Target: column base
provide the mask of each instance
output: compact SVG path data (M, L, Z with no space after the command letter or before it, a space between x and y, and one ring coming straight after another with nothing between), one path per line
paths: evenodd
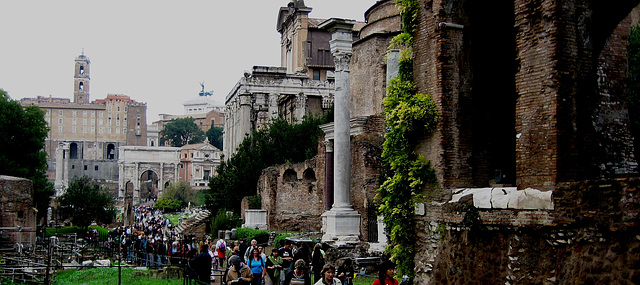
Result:
M337 210L333 209L322 214L323 232L322 241L360 241L360 227L361 217L359 213L352 209L341 209Z

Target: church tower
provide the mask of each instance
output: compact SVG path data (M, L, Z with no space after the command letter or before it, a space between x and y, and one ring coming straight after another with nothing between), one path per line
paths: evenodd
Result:
M89 68L90 62L88 58L83 54L79 55L75 60L74 88L74 103L89 103L89 87L90 75Z

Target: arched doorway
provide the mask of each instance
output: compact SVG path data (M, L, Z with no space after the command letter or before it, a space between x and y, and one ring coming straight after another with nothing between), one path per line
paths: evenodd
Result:
M148 170L143 172L140 178L140 199L142 200L152 198L157 198L158 192L158 176L153 170Z
M113 144L108 144L107 147L107 159L115 159L115 145Z

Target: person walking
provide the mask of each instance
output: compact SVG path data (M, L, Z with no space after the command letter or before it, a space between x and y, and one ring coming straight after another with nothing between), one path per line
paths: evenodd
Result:
M231 283L241 285L250 284L253 280L253 275L251 270L248 266L243 264L240 256L234 255L228 260L231 265L227 273L227 283Z
M307 272L306 263L301 259L296 261L294 266L295 268L293 271L289 272L285 278L283 285L311 285L311 280L308 270Z
M314 279L314 283L321 279L321 271L325 264L325 255L323 251L322 250L322 245L318 242L314 247L314 249L312 255L312 263Z
M265 265L268 276L266 276L265 281L266 285L280 285L280 277L282 269L282 265L283 261L281 257L279 256L278 249L274 247L271 254L267 259Z
M343 285L353 285L354 269L352 265L352 261L349 257L343 261L343 263L338 269L336 274L338 278L339 278Z
M191 269L195 272L195 276L201 283L206 284L210 284L211 280L210 281L211 273L211 264L212 260L211 256L208 251L208 246L206 243L202 245L200 253L189 263Z
M258 247L254 247L252 255L248 259L247 264L250 268L253 274L253 278L252 285L262 285L262 280L266 273L264 261L260 255L260 251L259 251Z
M335 277L335 267L329 264L326 264L323 268L321 272L322 279L321 279L314 284L317 285L342 285L341 281L337 278L333 278Z
M398 285L398 281L393 277L395 273L395 269L396 265L391 261L386 261L382 263L381 263L379 267L379 274L378 279L374 280L375 281L371 284L374 285Z

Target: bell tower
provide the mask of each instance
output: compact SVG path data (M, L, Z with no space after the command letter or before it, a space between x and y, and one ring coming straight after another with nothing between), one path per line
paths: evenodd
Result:
M89 69L90 63L89 58L85 56L84 52L75 59L74 87L74 103L89 103L89 90L90 74Z

